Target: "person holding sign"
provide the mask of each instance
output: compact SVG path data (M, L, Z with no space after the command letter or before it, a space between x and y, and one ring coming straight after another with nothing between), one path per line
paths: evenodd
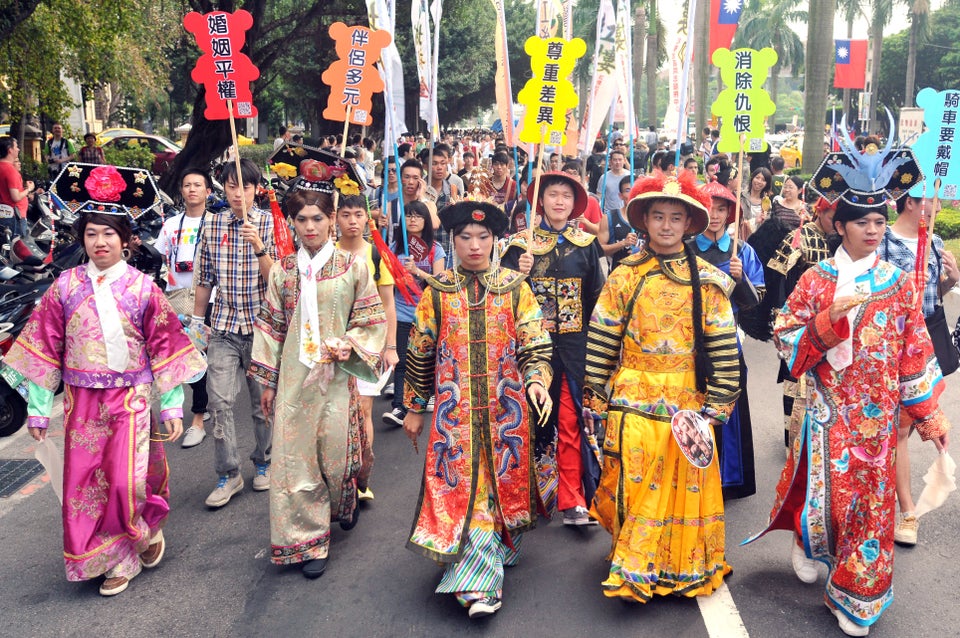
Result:
M195 272L196 289L192 323L201 325L214 285L218 288L209 323L213 329L208 348L209 374L207 387L215 447L215 467L219 480L205 502L209 508L223 507L244 487L236 437L234 412L240 389L236 373L245 371L249 365L254 335L254 321L262 303L268 276L275 257L273 219L270 213L254 206L256 187L261 177L259 169L251 160L241 158L239 174L235 162L225 164L220 175L230 208L217 214L207 216L195 253ZM255 491L264 491L270 488L269 472L271 445L271 431L260 408L261 386L252 379L248 380L256 447L251 457L256 469L252 484Z
M565 173L545 173L539 178L540 194L535 194L536 181L529 185L527 195L531 208L543 217L532 233L518 233L510 239L503 256L503 266L528 274L532 288L543 313L545 328L550 334L554 347L551 363L554 371L551 393L554 407L545 429L537 432L537 456L544 472L554 467L559 481L555 502L548 498L549 512L556 508L562 512L564 525L591 525L587 506L594 490L597 472L590 473L587 463L592 455L582 434L584 425L581 421L587 319L592 311L604 279L600 262L602 254L598 238L571 225L570 221L580 217L586 209L588 196L579 180ZM556 459L550 456L556 441ZM528 249L528 239L531 235L533 240Z
M604 285L591 317L587 337L584 407L606 422L601 480L590 512L613 536L609 576L602 584L605 595L645 603L655 595L699 596L712 594L731 570L725 559L725 524L719 465L715 461L701 469L687 460L671 430L671 417L681 410L693 410L715 428L726 422L739 394L740 381L734 319L728 297L734 285L730 277L698 257L683 238L697 235L707 227L709 198L698 189L695 178L685 173L676 178L648 177L636 182L626 211L631 225L650 236L642 252L625 257Z

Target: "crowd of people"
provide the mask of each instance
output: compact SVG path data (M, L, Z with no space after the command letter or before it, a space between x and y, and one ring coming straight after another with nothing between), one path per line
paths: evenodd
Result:
M785 175L777 156L740 174L744 160L715 152L717 137L708 129L700 146L671 151L656 140L597 142L585 163L552 150L538 163L487 132L446 135L433 146L405 136L378 169L370 140L355 138L343 159L305 153L283 211L298 240L296 252L280 257L272 215L254 205L260 170L248 160L225 164L219 177L229 206L219 214L204 210L211 175L193 168L180 178L183 213L166 221L158 244L169 268L166 295L122 261L130 230L121 206L85 210L80 229L90 263L60 275L5 361L30 384L29 433L42 440L60 378L67 387L64 556L71 581L106 576L100 593L112 596L163 557L166 481L162 443L180 436L184 383L191 383L193 418L182 445L196 447L212 429L215 483L205 505L220 509L246 487L236 428L241 372L249 390L254 431L252 490L269 492L271 559L277 565L298 564L308 579L323 575L330 553L330 525L352 529L373 492L373 399L386 381L393 401L382 423L403 429L417 450L427 430L422 487L408 546L446 567L436 592L454 594L472 618L494 614L503 603L504 568L519 561L523 537L545 516L571 526L600 525L612 538L604 595L644 604L656 595L699 596L714 593L727 574L724 501L756 494L753 433L742 345L746 335L774 341L781 360L786 457L768 528L791 531L790 562L800 581L816 582L818 562L828 565L826 604L846 635L865 635L892 599L893 545L918 542L906 445L913 430L945 450L949 426L936 401L945 384L931 338L944 294L960 281L958 264L935 235L928 254L923 229L933 201L906 193L922 176L905 165L890 183L862 169L855 195ZM187 331L209 335L205 362L181 330L176 314L189 315ZM150 382L162 393L159 426L149 418ZM700 425L695 437L670 423L680 413L691 432L691 410ZM282 129L275 149L300 144ZM922 278L913 273L918 254L929 258ZM876 154L880 141L865 137L859 147ZM316 171L317 156L331 163L329 171ZM322 143L339 156L337 139Z

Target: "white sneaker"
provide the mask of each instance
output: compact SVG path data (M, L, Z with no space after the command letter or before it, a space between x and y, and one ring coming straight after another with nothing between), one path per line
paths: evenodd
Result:
M802 582L809 584L816 583L818 576L817 565L816 561L806 556L804 549L798 546L793 539L792 542L791 562L796 575Z
M588 510L584 507L579 505L575 507L563 510L563 524L569 526L581 526L598 525L598 522L590 518Z
M501 608L502 604L501 599L490 596L478 600L471 604L468 611L469 618L478 618L488 616L493 614Z
M906 515L902 514L895 527L894 536L894 540L898 545L909 546L913 546L917 545L919 522L915 515L911 514Z
M199 444L204 440L206 433L204 429L193 426L190 426L185 432L181 447L184 448L190 448Z
M207 498L205 502L208 507L214 508L218 508L227 504L235 494L243 490L244 484L242 476L238 474L232 477L226 475L220 476L216 487Z
M270 481L269 474L270 464L255 464L256 470L252 483L252 489L255 491L265 491L270 489Z
M839 627L844 634L848 636L860 637L869 635L869 626L862 626L857 624L848 618L840 609L833 607L828 604L827 606L837 619Z
M394 395L394 383L391 382L384 387L383 394L385 397L392 398Z
M431 396L427 403L426 410L428 412L433 412L435 407L435 397Z

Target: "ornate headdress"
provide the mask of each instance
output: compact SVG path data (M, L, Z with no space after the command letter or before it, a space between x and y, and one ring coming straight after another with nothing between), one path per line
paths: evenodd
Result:
M161 204L158 187L147 169L76 163L68 163L50 186L50 190L60 204L79 214L88 213L127 215L134 219Z
M268 161L273 171L285 179L295 179L292 190L304 190L332 194L337 190L342 195L363 194L362 180L354 165L345 159L330 151L307 146L291 145L280 146L271 156Z
M924 177L913 151L905 147L893 148L893 141L896 137L894 119L889 110L885 108L889 121L888 141L882 150L870 143L861 153L850 140L845 117L840 121L841 133L835 136L842 151L828 153L809 182L810 188L832 205L841 199L846 205L858 208L875 208L900 199L916 184L922 181Z

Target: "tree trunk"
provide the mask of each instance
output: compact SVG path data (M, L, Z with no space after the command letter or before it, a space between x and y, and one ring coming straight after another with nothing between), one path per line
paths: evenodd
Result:
M802 151L803 157L802 172L808 175L813 173L823 157L823 135L827 97L829 89L831 68L835 58L833 50L833 26L836 4L836 0L810 0L806 53L806 67L804 113L805 133Z
M771 68L770 87L770 96L774 104L778 104L778 87L780 71L780 65L779 62ZM776 111L769 116L768 121L769 131L771 134L776 132Z
M909 107L913 106L913 98L915 86L917 49L917 45L919 26L919 16L915 13L910 13L910 26L908 44L907 65L903 107Z
M647 126L658 127L657 116L656 91L658 59L658 43L656 0L651 0L649 4L648 17L648 28L646 57L647 105Z

